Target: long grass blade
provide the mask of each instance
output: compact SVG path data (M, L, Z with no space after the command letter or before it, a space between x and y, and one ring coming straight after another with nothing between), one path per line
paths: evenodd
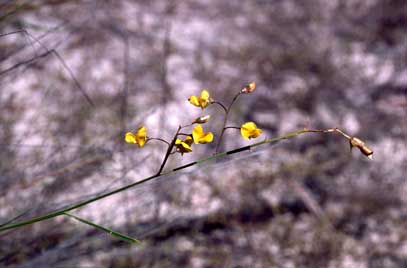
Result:
M113 230L84 219L76 216L67 212L64 212L63 214L72 218L78 221L86 224L103 231L104 232L108 233L108 234L117 238L123 241L135 244L139 244L141 243L139 240L123 234Z

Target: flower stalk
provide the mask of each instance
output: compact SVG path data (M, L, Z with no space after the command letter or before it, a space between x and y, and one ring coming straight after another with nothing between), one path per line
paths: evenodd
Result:
M228 118L229 113L231 109L231 108L240 95L242 94L241 91L237 93L232 100L232 101L227 108L222 104L219 102L215 102L218 104L223 108L225 113L221 132L215 149L215 154L218 153L223 137Z
M182 128L183 127L179 126L170 144L169 145L163 160L161 164L160 168L156 175L160 175L170 155L172 150L175 145L179 132Z
M225 152L220 153L218 152L226 129L239 129L243 138L247 139L256 138L261 135L262 130L258 128L254 122L246 122L239 127L231 126L226 126L229 113L233 105L241 94L250 94L255 90L256 84L252 82L237 93L232 100L228 107L219 102L213 100L207 90L203 90L200 96L192 96L188 99L191 104L202 109L206 108L209 104L217 104L225 111L221 133L216 145L215 154L211 156L174 168L171 170L162 172L171 154L178 153L182 154L192 152L192 144L204 144L212 142L214 137L212 132L204 132L202 125L210 120L209 115L199 117L192 121L189 125L179 126L170 143L162 138L152 138L148 137L146 128L142 125L135 133L129 132L126 133L124 138L127 143L135 144L142 148L149 140L156 140L166 143L168 147L158 172L151 176L138 181L77 203L66 206L65 208L53 211L41 216L18 222L13 222L19 217L16 217L12 220L0 225L0 232L13 229L60 216L64 215L109 233L123 240L131 242L139 242L137 240L68 213L68 212L129 189L141 184L165 175L174 174L179 171L187 168L227 156L249 150L260 145L276 143L280 141L293 138L305 133L338 133L347 139L351 148L356 147L360 152L372 160L373 152L360 138L350 136L339 128L317 129L311 129L305 128L290 132L282 136L268 139L246 146ZM181 132L181 129L197 124L190 134ZM178 136L186 136L182 141Z
M154 175L145 178L135 182L113 190L74 204L68 206L62 209L56 210L46 214L23 221L0 225L0 232L17 228L43 221L49 219L64 215L68 212L105 198L132 188L162 176L174 174L181 170L212 161L215 159L220 159L233 154L240 153L265 144L272 144L280 142L280 141L294 138L305 133L339 133L347 139L350 140L352 137L337 128L333 128L321 130L303 128L278 137L266 139L256 143L225 152L220 153L177 167L165 172L161 172L162 170ZM165 159L166 160L168 157L170 150L168 150ZM165 165L165 161L163 161L162 167ZM168 147L173 149L173 146ZM373 151L369 154L372 155ZM367 155L370 159L369 155Z

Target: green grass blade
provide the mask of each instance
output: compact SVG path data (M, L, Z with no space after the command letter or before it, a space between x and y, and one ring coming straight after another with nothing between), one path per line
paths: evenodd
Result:
M113 230L97 224L84 219L71 214L67 212L64 212L63 214L72 218L78 221L86 224L103 231L109 234L110 235L115 237L123 241L135 244L140 244L141 242L137 239L131 237L115 231Z
M19 214L14 217L3 223L0 223L0 227L6 226L10 224L14 221L23 216L29 213L32 209L31 207L30 209L28 209Z

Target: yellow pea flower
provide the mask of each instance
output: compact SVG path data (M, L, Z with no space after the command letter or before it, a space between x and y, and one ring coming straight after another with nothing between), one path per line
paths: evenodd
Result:
M253 122L245 122L241 127L240 131L243 138L248 139L255 138L261 135L262 131L261 129L257 128L256 124Z
M188 99L188 100L191 104L195 106L200 107L203 109L209 104L210 104L212 100L211 101L210 95L208 91L204 89L205 90L202 90L201 94L198 98L198 96L190 96Z
M191 146L193 142L193 138L189 136L188 136L183 140L177 139L175 143L175 145L177 149L177 151L181 153L182 156L185 153L193 152Z
M136 134L130 133L132 132L127 132L125 135L125 140L127 143L131 143L138 144L138 145L141 149L145 144L147 140L147 135L146 128L143 126L137 130Z
M200 143L201 144L209 143L212 142L213 138L213 134L212 132L204 133L202 126L203 125L198 124L193 130L192 134L194 143L196 144Z

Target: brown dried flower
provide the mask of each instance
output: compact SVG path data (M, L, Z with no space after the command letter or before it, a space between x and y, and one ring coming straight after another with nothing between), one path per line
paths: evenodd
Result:
M368 147L365 144L362 140L356 137L351 137L349 140L351 150L353 147L357 147L361 152L362 153L370 159L374 158L373 157L373 151Z
M251 83L243 88L240 92L244 94L248 94L253 92L254 91L256 87L256 83L254 82Z

